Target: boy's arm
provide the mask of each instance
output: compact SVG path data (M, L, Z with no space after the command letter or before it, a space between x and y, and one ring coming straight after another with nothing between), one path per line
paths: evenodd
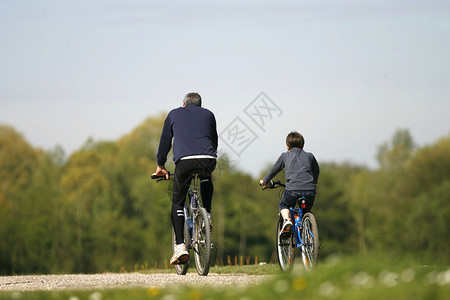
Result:
M271 179L277 175L284 167L284 165L283 154L282 154L275 163L266 175L263 180L264 183L267 184L269 183Z
M311 164L313 177L313 181L316 185L317 184L320 171L318 162L316 160L313 154L312 156L312 162Z

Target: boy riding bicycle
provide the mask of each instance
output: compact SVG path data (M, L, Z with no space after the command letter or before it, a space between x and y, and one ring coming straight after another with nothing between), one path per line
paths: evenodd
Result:
M281 215L283 219L283 226L281 232L289 231L292 227L292 223L289 216L289 208L295 206L297 200L302 197L306 198L306 206L303 210L305 213L310 211L314 203L316 191L316 187L319 175L319 166L313 154L303 150L304 144L304 137L299 133L294 131L288 134L286 140L287 152L282 153L276 162L263 179L260 180L260 184L267 187L271 186L271 179L277 175L285 167L286 183L286 189L282 197L279 205Z

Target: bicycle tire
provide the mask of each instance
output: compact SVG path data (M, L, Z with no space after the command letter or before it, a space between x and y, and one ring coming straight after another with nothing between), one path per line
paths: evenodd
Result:
M305 269L309 270L313 268L317 263L318 259L319 243L319 239L318 228L316 220L312 213L306 213L302 219L302 228L301 237L303 242L302 253L302 259Z
M177 274L180 275L184 275L187 273L189 266L189 259L186 264L180 264L174 265ZM190 252L191 244L191 240L187 226L186 222L184 225L184 242L186 246L188 252ZM172 240L173 250L174 250L176 243L175 233L173 229L172 230Z
M295 261L295 247L294 238L291 233L287 238L284 238L280 235L283 223L282 217L280 215L279 221L278 219L276 238L277 257L279 265L282 271L289 271L293 268Z
M209 221L206 210L200 207L195 217L195 223L194 242L193 246L196 268L199 275L206 276L209 272L211 256L211 231Z

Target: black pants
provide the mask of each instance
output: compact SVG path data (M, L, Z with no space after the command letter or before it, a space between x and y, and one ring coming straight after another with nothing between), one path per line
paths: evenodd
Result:
M173 183L173 193L171 218L176 238L176 243L180 244L184 242L183 235L185 221L184 214L184 207L188 190L189 189L193 174L199 174L200 182L200 190L204 208L209 214L211 211L211 206L213 191L213 186L211 174L214 170L216 166L216 159L203 158L205 159L193 159L179 160L176 164L175 171L175 175Z

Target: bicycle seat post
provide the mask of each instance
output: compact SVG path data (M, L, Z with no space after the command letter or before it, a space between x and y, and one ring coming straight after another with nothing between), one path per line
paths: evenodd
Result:
M197 189L198 184L198 180L199 174L195 173L193 174L194 184L194 191L198 190Z
M190 198L191 204L190 202L191 208L195 209L197 207L197 203L198 199L197 200L198 194L198 178L199 174L195 173L191 176L193 176L194 181L192 190L189 190L189 194L191 194L191 200Z

